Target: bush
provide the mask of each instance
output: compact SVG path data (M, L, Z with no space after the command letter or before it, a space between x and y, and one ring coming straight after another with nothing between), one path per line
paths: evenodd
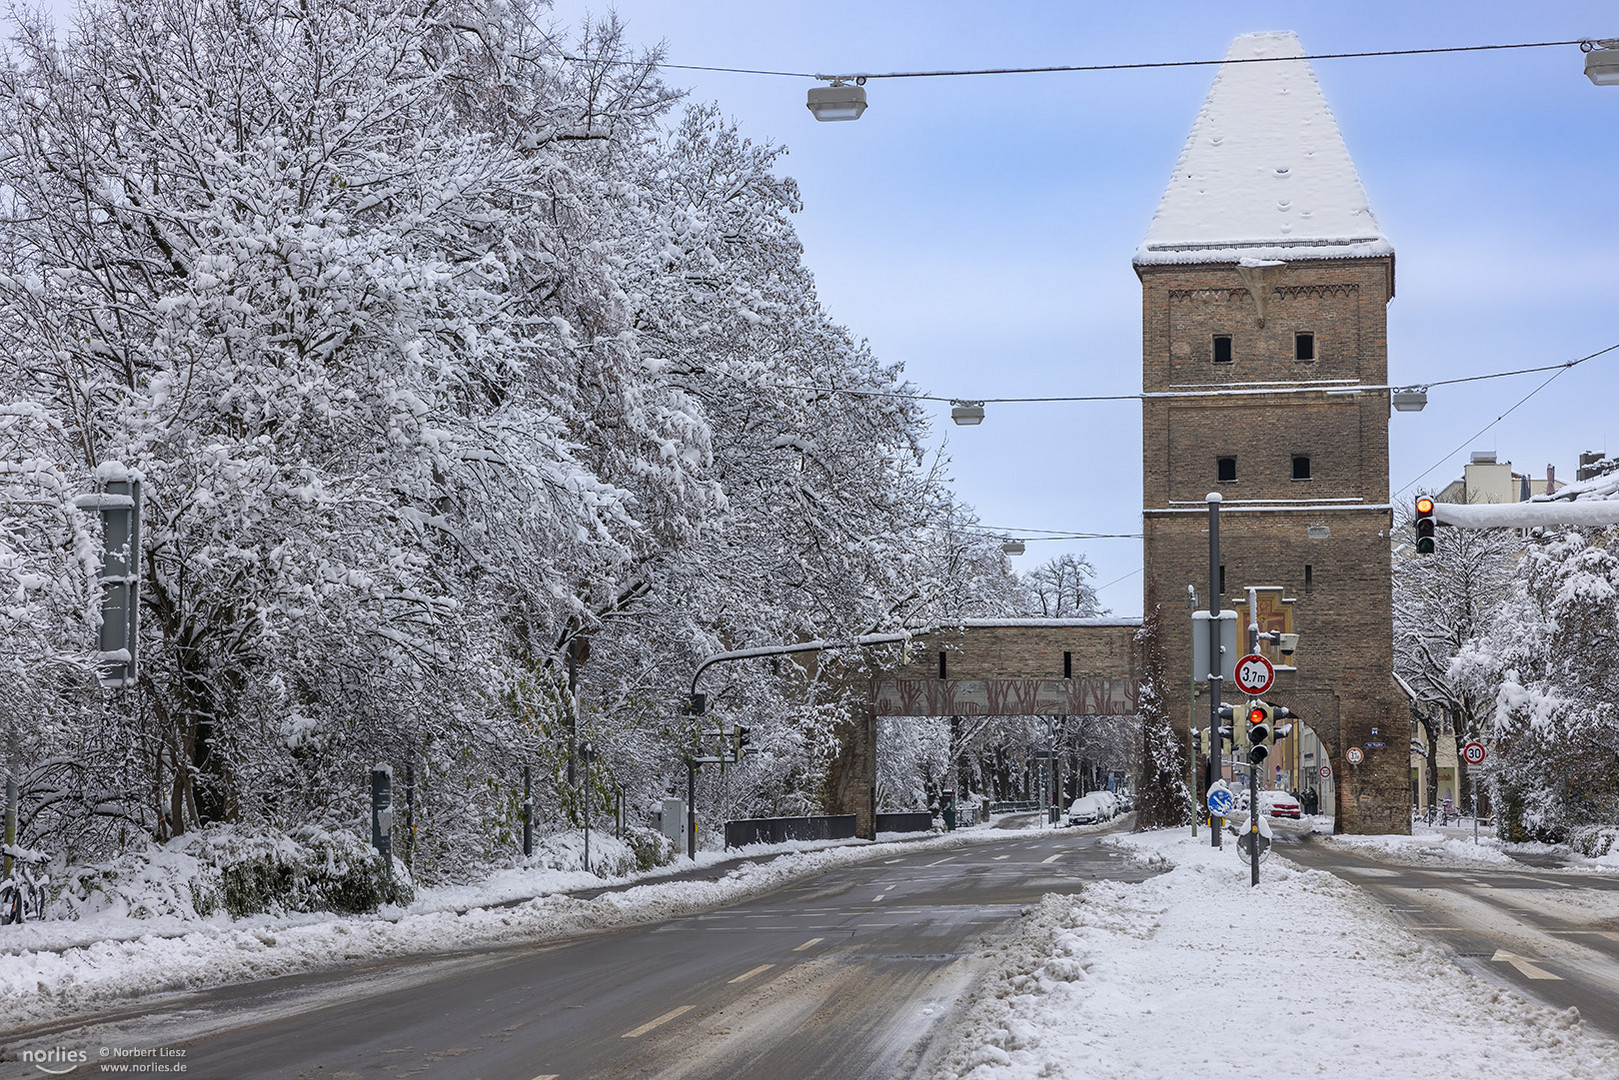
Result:
M57 906L71 919L103 911L139 918L173 917L190 920L223 911L233 918L262 913L322 912L352 914L375 911L385 903L409 903L415 892L407 870L394 859L391 878L380 855L357 835L302 826L287 833L236 826L218 826L124 855L107 863L70 870Z
M1619 826L1609 825L1605 826L1588 826L1574 829L1569 836L1569 846L1579 854L1592 858L1602 858L1619 850Z
M679 856L679 850L672 840L660 831L638 826L628 826L624 831L622 839L635 857L635 870L646 871L673 863Z

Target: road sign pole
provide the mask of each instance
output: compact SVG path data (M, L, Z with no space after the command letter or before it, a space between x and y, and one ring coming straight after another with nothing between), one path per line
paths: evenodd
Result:
M1222 496L1217 492L1207 493L1209 543L1209 645L1210 733L1211 739L1207 782L1206 787L1221 777L1220 761L1219 718L1223 661L1220 651L1220 627L1221 595L1219 575L1219 512ZM1223 820L1210 817L1211 847L1220 848Z

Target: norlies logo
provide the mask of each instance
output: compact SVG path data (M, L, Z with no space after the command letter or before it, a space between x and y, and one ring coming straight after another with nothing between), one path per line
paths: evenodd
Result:
M54 1075L62 1075L71 1072L80 1065L88 1062L89 1058L88 1051L81 1049L71 1049L61 1046L57 1046L44 1050L28 1049L20 1052L20 1059L33 1064L43 1072Z

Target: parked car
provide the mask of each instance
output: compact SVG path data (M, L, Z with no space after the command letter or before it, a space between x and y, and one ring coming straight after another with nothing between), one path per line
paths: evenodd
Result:
M1068 825L1081 825L1094 824L1111 820L1115 815L1115 808L1113 798L1108 792L1093 792L1076 799L1070 806L1067 819Z
M1267 816L1275 818L1289 818L1297 820L1302 816L1300 802L1287 792L1278 790L1263 790L1258 793L1258 800L1261 811ZM1238 799L1238 809L1245 812L1247 808L1248 796L1245 790Z

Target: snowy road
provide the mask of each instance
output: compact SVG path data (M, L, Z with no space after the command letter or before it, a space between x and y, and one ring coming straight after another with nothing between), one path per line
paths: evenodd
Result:
M1460 965L1559 1009L1575 1005L1587 1024L1610 1035L1619 1035L1619 876L1545 870L1519 865L1492 867L1406 867L1318 843L1296 843L1280 837L1279 854L1303 866L1328 871L1358 885L1424 938L1453 954Z
M1093 879L1141 880L1151 873L1074 832L1030 831L972 847L911 853L832 870L761 898L666 922L553 944L423 962L378 965L343 975L301 976L169 997L124 1020L55 1035L63 1045L182 1051L188 1078L326 1077L335 1080L418 1075L520 1080L542 1077L888 1077L909 1072L922 1061L937 1023L998 943L1009 938L1025 906Z

